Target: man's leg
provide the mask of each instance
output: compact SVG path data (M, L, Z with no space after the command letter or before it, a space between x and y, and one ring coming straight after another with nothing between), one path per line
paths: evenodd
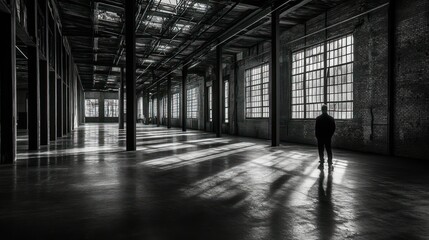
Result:
M332 158L333 160L331 145L331 139L327 139L325 143L325 145L328 157L328 164L331 165L332 165Z
M324 141L320 139L316 140L318 141L318 145L319 157L320 159L319 161L322 165L324 162Z

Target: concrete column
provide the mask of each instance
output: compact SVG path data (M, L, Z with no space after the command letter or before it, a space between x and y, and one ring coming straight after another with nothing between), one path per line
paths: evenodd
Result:
M121 76L119 92L119 129L123 130L124 128L124 89L124 84L125 78L124 74L124 69L122 66L121 71Z
M39 62L38 35L38 0L32 1L27 1L27 13L28 19L27 23L29 35L32 37L36 45L27 47L28 51L28 86L29 90L28 107L28 146L29 150L35 150L39 149L40 141L40 90L39 67Z
M212 88L213 100L213 124L214 130L216 134L216 137L221 137L222 125L222 108L223 104L222 97L223 76L222 67L222 45L221 47L220 45L216 47L216 77Z
M170 129L171 127L171 100L172 102L171 95L171 76L168 76L167 83L167 128Z
M187 66L183 66L182 71L182 94L181 111L182 127L182 131L186 131L187 130L186 126L187 114L187 91L186 87L187 77L188 68Z
M270 111L271 119L271 138L273 147L279 146L280 142L280 87L280 69L279 60L280 44L279 17L279 10L274 10L271 15L271 43L272 41L271 62L272 60L271 67L271 97Z
M0 164L14 164L16 157L16 51L15 47L16 43L16 22L15 17L16 13L15 8L15 1L11 0L11 13L0 12L0 24L3 35L0 39L0 110L0 145L1 157Z
M126 139L127 151L136 151L136 72L135 74L136 66L136 45L135 24L136 2L133 0L125 0L125 14L126 36L126 84L127 104L126 118L127 122L126 127Z

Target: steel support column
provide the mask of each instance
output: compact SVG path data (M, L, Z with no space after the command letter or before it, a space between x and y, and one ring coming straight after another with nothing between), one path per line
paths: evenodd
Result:
M157 87L157 93L156 97L157 103L157 117L156 115L157 119L157 127L159 127L161 122L160 115L161 117L160 109L161 109L160 105L161 101L160 99L161 99L160 89L160 85L158 82Z
M270 86L271 94L271 102L270 106L271 124L271 140L272 146L279 146L280 142L280 109L279 105L280 101L280 81L279 77L280 75L279 56L280 46L279 15L279 10L276 10L271 13L271 41L272 45L271 58L271 88Z
M62 80L63 74L63 66L64 62L63 57L64 54L62 44L62 40L61 36L60 36L57 31L57 48L58 52L57 56L58 60L57 71L57 80L56 78L57 84L57 137L62 137L63 135L63 84Z
M36 44L35 46L28 46L28 86L29 90L28 105L28 150L35 150L39 149L40 141L39 142L40 132L40 90L39 67L39 50L37 44L39 41L38 34L38 0L37 0L27 2L28 30L29 35L33 38L33 40Z
M49 50L54 52L53 53L53 71L50 72L49 81L49 110L50 126L49 124L50 130L50 141L56 141L57 139L57 77L56 72L58 68L57 63L57 43L56 37L57 39L56 29L55 22L53 25L53 29L52 29L54 37L53 38L52 49Z
M170 129L171 127L171 100L172 102L171 95L171 76L169 76L167 80L167 128Z
M14 0L11 0L11 13L0 12L0 24L3 35L0 39L0 99L0 145L1 157L0 164L14 164L16 157L16 51L15 47L16 43L16 22L15 18L16 12L15 7L16 5Z
M223 74L222 69L222 47L223 46L219 45L216 48L216 77L214 81L212 89L213 113L213 122L214 132L216 133L216 137L221 137L222 131L222 107L223 103L222 98Z
M124 129L124 84L125 78L124 73L125 75L124 69L125 68L121 67L121 75L119 93L119 129L122 130Z
M126 92L127 96L126 107L127 107L126 114L126 139L127 151L136 151L136 71L136 49L135 22L136 2L133 0L125 0L125 14L126 36Z
M186 131L187 130L186 126L187 116L187 93L186 88L187 76L188 68L187 66L183 66L182 71L182 89L181 108L182 130L182 131Z
M47 61L43 60L41 61L40 62L40 145L48 145L49 141L49 66Z
M42 13L44 17L44 22L39 23L45 26L44 40L45 42L45 60L40 60L40 122L40 145L49 145L49 139L50 131L49 127L50 121L49 111L50 113L49 96L49 76L50 78L49 69L49 53L50 49L49 40L49 24L48 5L47 1L41 1L41 5Z

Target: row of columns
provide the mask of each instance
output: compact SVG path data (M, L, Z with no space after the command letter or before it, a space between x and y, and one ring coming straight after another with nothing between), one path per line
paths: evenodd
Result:
M27 31L33 43L27 45L28 75L28 150L38 150L41 145L47 145L52 141L71 132L75 124L74 115L77 94L83 95L81 88L77 86L77 76L74 71L71 56L66 51L65 44L55 21L50 12L47 0L27 1ZM1 112L0 116L1 164L9 164L14 163L16 156L16 130L17 114L16 91L16 24L20 24L16 20L16 2L11 0L9 12L0 12L0 25L4 35L0 41L0 90ZM46 31L39 31L42 27ZM40 50L44 46L44 53ZM49 37L52 31L53 37ZM44 33L43 37L38 35ZM39 22L40 18L44 20Z
M136 147L136 86L135 65L136 61L135 46L135 19L136 5L134 0L126 0L125 4L126 28L126 72L127 96L132 98L127 99L127 129L126 138L128 151L134 151ZM274 4L271 15L272 22L271 27L272 50L271 53L271 64L270 111L272 146L278 146L280 142L279 132L280 130L280 111L279 102L280 98L279 61L279 50L280 45L279 34L279 11ZM213 126L217 137L221 137L222 129L222 120L221 116L223 104L222 91L223 77L222 66L222 44L218 44L216 48L216 78L213 85ZM186 87L188 70L186 63L182 69L181 100L182 130L187 131L186 121L187 117L187 91ZM168 98L167 111L167 127L171 128L171 76L167 81L167 94ZM158 94L157 98L158 102L157 107L157 124L159 127L160 117L160 96ZM121 88L120 93L123 92L123 83L121 83ZM120 129L123 123L120 118ZM157 85L158 93L160 92L159 85ZM120 117L122 115L120 102ZM121 93L120 98L123 101Z

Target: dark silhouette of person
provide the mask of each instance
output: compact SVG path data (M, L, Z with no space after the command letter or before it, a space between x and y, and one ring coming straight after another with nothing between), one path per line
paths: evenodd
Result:
M331 140L336 128L335 122L334 118L327 114L328 109L326 105L322 105L322 114L316 118L315 133L318 143L318 149L319 153L320 161L319 169L323 170L324 160L324 151L325 147L328 156L328 160L329 170L332 170L332 158Z

